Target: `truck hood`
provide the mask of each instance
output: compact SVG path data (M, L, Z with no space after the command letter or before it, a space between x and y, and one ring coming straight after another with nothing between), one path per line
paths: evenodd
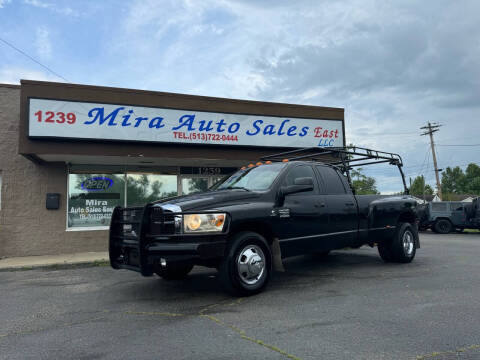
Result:
M261 196L261 194L256 192L251 192L240 189L233 189L229 190L211 191L201 193L164 199L160 201L154 202L154 206L175 205L180 207L181 211L204 210L208 210L213 209L218 206L224 206L247 201L250 199Z

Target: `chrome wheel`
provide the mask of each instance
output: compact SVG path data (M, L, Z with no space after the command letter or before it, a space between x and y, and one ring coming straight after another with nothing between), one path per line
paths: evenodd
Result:
M248 285L254 285L258 283L262 278L265 273L266 260L264 254L262 250L259 246L255 245L248 245L240 252L237 258L237 269L240 280L244 283Z
M413 233L409 230L408 230L404 232L402 239L403 246L405 255L410 256L412 255L414 248L414 238Z

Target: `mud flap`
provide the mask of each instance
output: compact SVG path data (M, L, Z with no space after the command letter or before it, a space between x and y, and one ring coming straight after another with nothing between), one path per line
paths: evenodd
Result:
M414 235L415 239L415 245L416 249L419 249L420 247L420 242L419 235L418 224L416 224L415 226L414 224L415 230L416 230Z
M276 237L273 241L271 248L272 252L273 263L273 267L274 271L285 272L285 271L282 260L281 253L281 249L279 243L279 241Z

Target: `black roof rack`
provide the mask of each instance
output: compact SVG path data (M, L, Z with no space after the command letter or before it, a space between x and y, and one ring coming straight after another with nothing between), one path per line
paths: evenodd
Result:
M290 161L300 160L309 161L316 161L335 166L347 174L350 184L351 180L349 171L355 167L384 163L397 166L400 172L406 195L410 192L406 184L405 177L402 169L403 165L403 161L400 155L392 153L354 146L348 147L322 148L314 147L298 149L270 155L262 157L262 161L283 161L287 159Z

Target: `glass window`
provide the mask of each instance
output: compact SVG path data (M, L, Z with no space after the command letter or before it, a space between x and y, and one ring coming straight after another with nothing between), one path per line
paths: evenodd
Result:
M219 185L230 177L229 175L224 175L220 176L214 176L210 177L211 183L211 187L212 189L218 187Z
M136 173L132 172L122 173L95 172L85 168L83 169L74 169L74 173L68 173L67 224L67 228L83 228L108 227L114 207L119 206L143 206L148 203L178 195L179 187L184 194L207 191L210 184L222 181L229 176L222 175L208 176L183 176L180 181L177 175L171 174ZM249 179L261 186L264 181L275 178L277 172L273 171L277 166L272 166L266 171L260 171L264 176L258 175L259 180ZM242 171L241 174L245 174L250 171ZM0 191L1 189L1 171L0 173Z
M463 204L460 202L452 202L451 204L450 202L450 207L451 211L463 211Z
M264 165L253 167L238 171L217 186L211 188L218 190L236 188L244 188L250 190L265 190L269 188L285 165L284 163L276 163L274 164Z
M444 212L447 211L447 203L445 202L432 202L431 205L432 211Z
M177 196L177 175L139 174L127 174L127 206L141 206L154 201L170 197Z
M283 182L283 186L288 186L295 185L294 181L297 178L311 177L315 185L315 176L312 167L307 165L301 165L293 168L289 170ZM313 191L308 191L310 192L303 192L298 194L300 194L304 195L313 193Z
M341 173L339 175L345 189L348 194L352 194L351 186L350 185L346 176Z
M91 174L68 174L68 181L67 218L67 224L68 228L80 228L85 227L108 226L110 223L110 218L115 206L124 205L124 174Z
M341 180L336 170L330 167L326 166L316 166L321 176L326 194L330 195L339 194L345 194L346 192Z
M183 178L181 179L182 191L182 195L186 195L188 194L206 191L208 190L208 178L206 177L189 177L187 178Z

